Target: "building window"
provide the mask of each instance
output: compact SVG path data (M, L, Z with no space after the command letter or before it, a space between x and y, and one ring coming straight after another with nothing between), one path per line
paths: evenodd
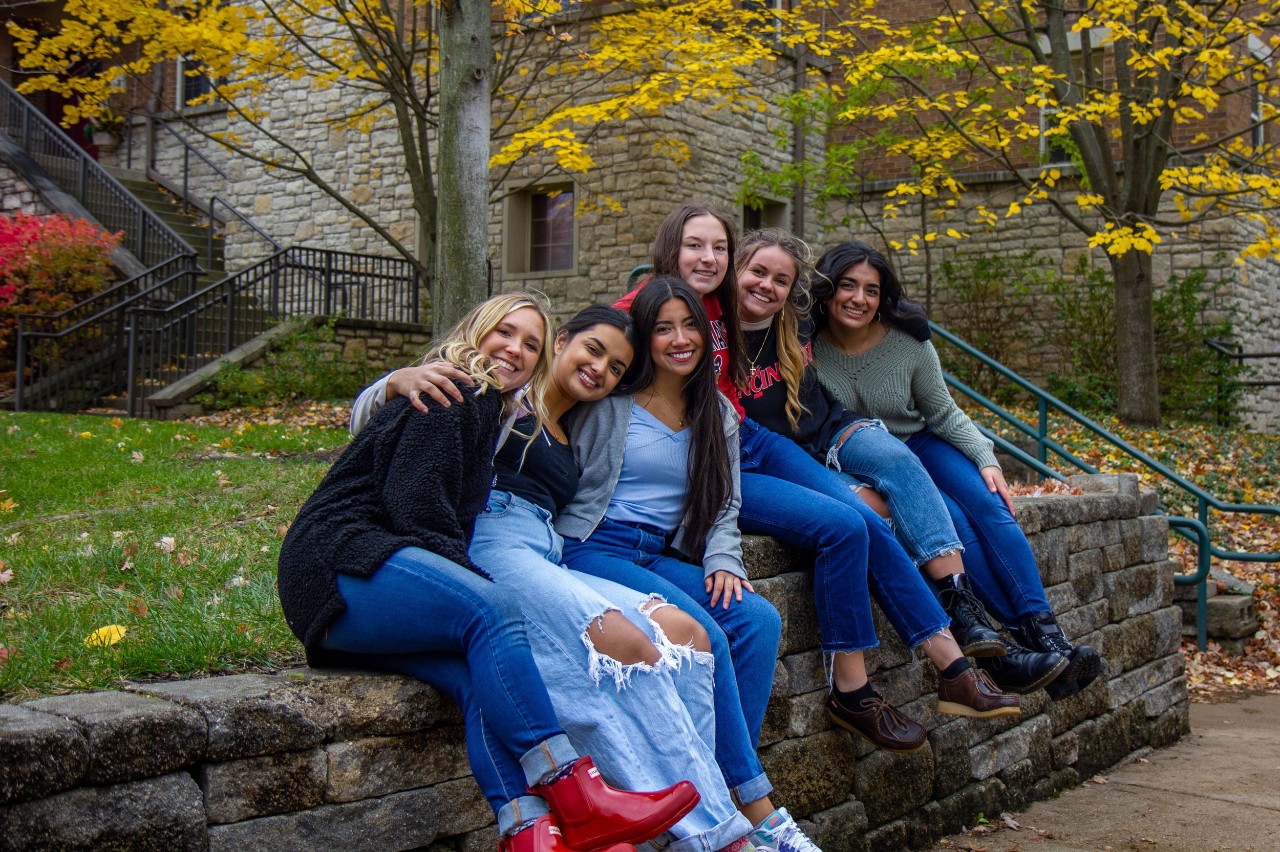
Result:
M1104 29L1096 28L1090 32L1093 46L1090 52L1093 64L1089 89L1085 89L1086 71L1084 54L1079 33L1071 33L1068 42L1072 55L1072 78L1068 82L1072 94L1079 90L1083 99L1087 100L1095 96L1097 92L1105 87L1104 67L1104 51L1097 46L1106 34ZM1058 107L1046 106L1041 109L1039 121L1040 125L1040 160L1043 165L1068 165L1072 163L1072 141L1069 136L1055 136L1051 138L1046 136L1047 129L1055 124L1055 116L1059 111ZM1041 47L1048 51L1047 39L1041 37Z
M1265 142L1265 133L1263 92L1261 84L1254 82L1251 92L1251 102L1250 119L1251 125L1249 139L1255 155L1259 154Z
M505 234L506 244L507 271L513 274L563 272L572 270L575 265L574 218L574 191L572 185L538 187L514 193L508 200Z
M744 233L766 227L776 227L786 229L791 228L789 205L785 202L763 200L759 207L744 205L742 212L743 229Z
M191 106L192 102L212 92L213 88L212 82L208 76L202 72L203 62L180 57L177 63L176 108L180 110Z

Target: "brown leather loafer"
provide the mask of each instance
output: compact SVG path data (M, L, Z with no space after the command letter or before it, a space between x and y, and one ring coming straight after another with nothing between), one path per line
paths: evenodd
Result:
M914 752L926 745L927 733L923 727L886 702L878 695L863 699L856 710L842 705L833 693L829 693L827 704L828 715L835 724L861 736L875 745L893 752Z
M937 693L939 713L981 718L1020 714L1020 699L1015 695L1008 695L1000 691L985 671L971 667L958 676L950 679L940 676Z

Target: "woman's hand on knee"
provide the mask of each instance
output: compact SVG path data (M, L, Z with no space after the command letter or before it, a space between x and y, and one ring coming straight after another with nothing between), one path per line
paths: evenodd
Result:
M715 572L706 578L705 583L706 590L710 595L710 607L715 608L723 596L723 608L729 609L731 598L739 602L742 600L742 592L744 588L748 591L754 593L752 585L747 581L730 572L721 570Z
M994 465L983 467L980 472L989 490L1002 498L1012 514L1014 510L1011 494L1000 467Z
M432 362L427 364L394 371L387 380L387 396L388 400L398 395L407 397L415 407L424 413L429 412L426 404L420 397L424 393L445 408L450 407L452 401L462 402L461 392L453 382L458 379L469 385L473 383L466 373L448 362Z

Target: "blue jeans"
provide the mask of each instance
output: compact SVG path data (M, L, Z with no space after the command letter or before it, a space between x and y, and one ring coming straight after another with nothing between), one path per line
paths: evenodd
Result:
M713 662L711 655L673 644L643 609L663 604L653 596L562 566L562 541L545 509L507 492L491 491L485 511L478 516L469 554L521 608L534 658L560 722L576 750L590 755L608 782L627 790L658 790L688 779L702 795L698 806L669 830L672 852L723 848L752 829L735 807L714 757ZM661 653L658 664L624 664L597 651L585 630L609 611L621 612L644 630Z
M889 433L879 421L873 421L852 432L842 444L832 446L827 459L829 465L874 488L886 501L892 518L895 533L917 568L936 557L962 549L961 542L938 488L917 458L900 439Z
M1013 625L1035 613L1051 611L1035 559L1025 535L1001 497L989 490L976 465L948 442L927 429L908 438L906 445L917 457L942 494L965 549L963 559L966 571L980 600L1004 624Z
M771 690L781 632L781 619L773 605L758 595L747 593L728 608L710 608L710 597L705 588L702 568L663 554L667 544L663 536L605 518L586 540L564 539L565 563L575 570L605 578L645 593L657 594L698 619L710 637L714 662L715 757L736 804L752 802L769 794L772 789L755 750Z
M746 418L740 431L743 490L741 518L794 518L814 514L824 536L849 535L839 528L853 528L855 537L865 534L865 547L856 551L854 558L865 562L869 589L904 642L913 648L949 626L951 621L885 521L860 498L848 484L790 440ZM834 560L829 554L818 554L815 565ZM817 539L799 546L815 549ZM748 496L747 479L755 481ZM791 485L783 495L783 482ZM828 639L824 632L824 650Z
M499 830L505 833L521 822L548 812L544 800L526 794L526 789L579 757L558 724L547 692L535 666L519 611L494 583L434 553L411 546L395 552L368 578L337 574L337 585L347 608L329 628L323 641L325 649L359 655L367 667L404 673L434 685L455 699L467 720L467 744L472 770L498 815ZM482 714L486 724L475 724Z

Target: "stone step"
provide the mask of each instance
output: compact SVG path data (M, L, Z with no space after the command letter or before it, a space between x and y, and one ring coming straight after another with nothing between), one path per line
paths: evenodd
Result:
M1244 595L1222 594L1208 599L1206 603L1206 631L1209 638L1215 640L1226 649L1229 642L1235 648L1254 635L1258 628L1257 614L1253 597ZM1194 635L1196 631L1196 603L1194 599L1176 601L1183 613L1183 635Z

